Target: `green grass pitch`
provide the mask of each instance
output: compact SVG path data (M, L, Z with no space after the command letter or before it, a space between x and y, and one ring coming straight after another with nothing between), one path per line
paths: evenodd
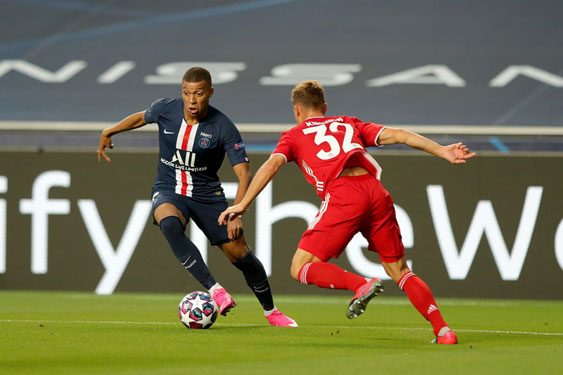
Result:
M300 323L300 328L269 327L254 296L235 295L238 306L226 317L220 316L213 327L207 330L188 330L178 321L177 308L182 294L117 294L110 296L98 296L90 293L0 291L0 374L302 374L521 374L563 374L563 301L541 301L438 299L443 315L457 333L460 343L454 346L432 345L430 341L433 337L430 326L408 302L407 298L378 297L371 302L366 312L356 320L349 320L345 317L346 297L294 296L276 296L277 306Z

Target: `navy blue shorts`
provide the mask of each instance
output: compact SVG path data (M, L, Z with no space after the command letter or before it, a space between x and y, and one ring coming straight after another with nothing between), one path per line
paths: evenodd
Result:
M199 227L209 240L212 245L217 246L230 242L227 231L227 226L218 224L218 220L220 213L224 211L228 206L226 200L214 202L200 202L176 193L172 191L153 191L152 204L152 212L154 220L154 212L157 207L164 203L168 203L172 204L181 211L187 222L191 219ZM156 220L153 224L157 225Z

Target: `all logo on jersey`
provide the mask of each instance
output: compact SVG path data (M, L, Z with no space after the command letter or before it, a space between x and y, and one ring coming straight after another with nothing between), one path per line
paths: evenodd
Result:
M202 137L202 138L199 139L198 143L200 147L205 149L209 147L211 143L211 141L207 138ZM203 133L202 134L203 136Z
M186 153L185 158L183 158L180 150L177 150L171 161L173 162L177 162L178 164L193 167L195 167L195 160L196 154L188 151Z
M242 142L235 144L234 147L235 150L243 149L245 148L245 144Z

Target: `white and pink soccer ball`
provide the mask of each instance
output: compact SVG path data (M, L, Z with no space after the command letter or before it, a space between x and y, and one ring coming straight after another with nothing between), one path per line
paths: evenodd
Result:
M199 291L195 291L186 295L180 302L178 311L180 320L187 328L198 329L206 329L212 326L216 319L218 314L217 307L211 296L207 293Z

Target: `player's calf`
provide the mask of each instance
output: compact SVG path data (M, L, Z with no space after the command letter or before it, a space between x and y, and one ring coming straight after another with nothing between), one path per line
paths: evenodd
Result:
M240 270L243 274L248 286L249 286L261 304L265 311L269 311L274 309L274 305L273 298L267 275L263 266L259 259L254 254L251 249L244 256L233 263L234 266Z
M184 232L184 228L180 218L175 216L169 216L162 219L159 225L162 232L169 244L174 254L178 260L191 275L206 288L208 289L217 283L217 282L209 270L202 257L200 252L190 239L187 238Z

